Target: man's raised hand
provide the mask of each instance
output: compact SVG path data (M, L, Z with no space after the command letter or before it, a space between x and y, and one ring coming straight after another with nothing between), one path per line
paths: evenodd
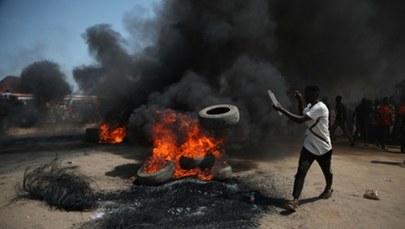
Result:
M294 95L297 100L298 101L302 101L302 95L300 91L298 90L296 90L294 94Z

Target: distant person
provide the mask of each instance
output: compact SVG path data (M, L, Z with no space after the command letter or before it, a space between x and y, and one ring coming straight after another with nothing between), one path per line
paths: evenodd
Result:
M353 139L355 142L360 134L360 138L363 140L363 144L367 142L367 128L368 120L367 122L368 116L367 99L363 97L360 104L356 106L352 119L356 126L356 127L355 131L353 135Z
M332 146L329 134L329 120L328 122L329 111L326 106L319 98L320 90L318 86L309 86L305 88L304 98L307 105L304 110L303 107L302 94L298 91L295 92L295 96L297 100L299 113L298 115L291 113L282 107L281 103L273 104L274 109L283 113L290 119L300 124L304 122L307 127L305 134L305 138L303 147L301 151L294 183L293 194L293 200L289 203L289 207L292 211L296 211L299 205L299 200L303 187L306 175L314 160L316 160L320 166L326 181L326 185L324 191L320 194L319 198L323 199L327 199L331 197L333 191L332 187L333 175L331 169Z
M351 134L347 129L346 125L347 117L347 112L345 106L342 102L342 96L338 95L335 100L336 102L335 109L335 113L336 113L334 122L330 129L330 132L332 140L336 140L335 133L336 130L339 126L349 140L350 141L350 145L353 146L354 145L354 141Z
M402 102L399 107L398 116L399 114L400 129L400 137L401 153L405 153L405 97L402 101Z
M376 99L373 100L375 101L369 100L367 101L369 112L369 123L368 130L369 134L368 135L370 144L371 143L377 144L377 128L376 123L377 117L376 119L377 114L377 110L379 106L380 102L380 100Z
M390 142L394 141L394 125L396 121L396 110L394 105L395 103L393 96L392 95L389 99L388 97L388 105L390 109L391 119L392 124L390 125L388 137L387 141Z
M7 89L6 88L6 93L5 91L4 96L6 100L10 100L12 95L10 91Z
M390 128L393 123L392 117L392 110L391 106L389 106L387 97L384 97L381 104L380 105L377 109L376 117L377 137L377 145L381 150L385 150L386 148L386 143L389 136L389 134Z

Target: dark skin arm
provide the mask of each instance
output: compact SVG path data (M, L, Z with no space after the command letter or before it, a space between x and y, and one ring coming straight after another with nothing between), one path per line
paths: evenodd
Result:
M295 97L298 103L298 113L301 117L303 114L303 101L301 92L297 90L296 92L295 90Z
M290 112L281 106L283 105L279 104L281 103L273 104L274 109L281 112L285 115L290 119L295 122L300 124L305 122L306 121L312 119L308 116L303 114L303 105L301 93L298 91L296 91L295 94L298 104L299 114L297 115Z

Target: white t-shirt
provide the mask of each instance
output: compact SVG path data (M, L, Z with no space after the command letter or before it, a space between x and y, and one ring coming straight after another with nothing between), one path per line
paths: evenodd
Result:
M332 146L329 133L329 122L328 118L329 114L329 110L324 103L320 101L312 106L310 104L304 109L303 113L310 117L311 119L305 122L307 128L305 134L304 147L309 151L315 155L321 156L331 150Z

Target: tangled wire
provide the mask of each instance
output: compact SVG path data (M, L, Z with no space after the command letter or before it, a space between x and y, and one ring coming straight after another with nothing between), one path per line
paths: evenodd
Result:
M50 206L69 211L79 211L96 207L96 196L90 186L91 179L75 171L75 166L69 166L63 167L55 158L51 163L36 167L27 167L24 173L23 182L18 188L20 193L17 197L23 197L32 199L43 200L49 204Z
M128 190L123 190L119 192L107 193L100 196L100 200L106 202L99 211L103 216L86 223L79 228L81 229L104 228L184 228L208 228L212 229L233 228L238 228L249 229L258 227L256 217L265 212L269 212L266 207L265 198L259 192L253 191L242 182L235 179L227 180L222 182L214 181L201 181L191 178L185 178L173 181L157 186L151 186L139 184L135 184ZM251 196L254 195L257 204L252 204Z

